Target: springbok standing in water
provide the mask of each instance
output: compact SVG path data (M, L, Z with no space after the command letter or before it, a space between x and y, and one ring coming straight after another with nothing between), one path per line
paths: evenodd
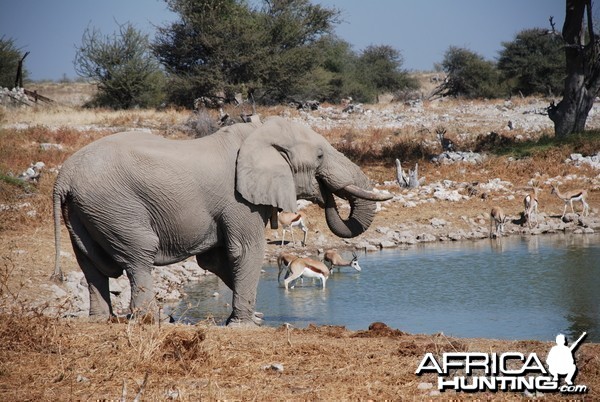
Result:
M583 189L577 189L569 191L562 193L559 191L558 186L551 184L552 189L550 194L554 194L564 202L564 209L561 218L562 220L566 214L567 204L570 204L573 213L575 213L573 207L573 201L580 201L583 205L583 210L582 215L584 216L589 215L589 206L586 201L587 195L588 195L587 190Z
M299 227L304 233L302 244L303 248L306 244L307 235L308 231L307 220L306 215L301 210L299 213L287 212L280 212L278 215L278 221L282 228L282 238L281 245L284 245L284 242L286 230L290 231L292 239L292 244L295 244L293 229L295 227Z
M355 252L352 252L353 257L351 261L346 260L334 249L330 249L325 252L323 260L325 263L329 263L332 271L334 267L337 267L339 272L340 267L349 266L360 272L361 268L358 262L358 258Z
M279 272L278 281L284 266L288 268L284 282L285 289L287 290L291 282L301 277L314 278L320 279L324 290L326 287L326 282L330 274L328 267L323 262L306 257L298 257L289 253L283 253L278 258Z

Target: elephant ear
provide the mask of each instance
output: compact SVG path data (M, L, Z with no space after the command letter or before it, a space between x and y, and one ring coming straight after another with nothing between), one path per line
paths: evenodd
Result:
M290 145L285 143L289 133L284 133L279 119L272 119L250 134L243 143L238 154L236 173L236 190L249 202L255 204L269 205L287 211L296 212L297 208L295 183L290 166L281 152Z

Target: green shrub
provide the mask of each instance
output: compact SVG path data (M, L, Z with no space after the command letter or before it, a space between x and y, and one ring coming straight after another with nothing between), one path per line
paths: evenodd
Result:
M455 47L451 46L445 53L441 66L442 70L447 74L447 79L443 86L439 89L439 95L472 98L494 98L503 96L506 93L500 80L500 74L493 62L487 61L480 55L467 49Z
M563 39L559 35L553 34L544 29L535 28L522 31L518 33L513 41L501 43L504 48L500 53L498 68L507 84L511 93L519 93L525 96L539 94L552 96L561 94L564 86L565 68L565 56Z
M159 66L158 62L150 52L148 37L137 30L131 24L119 25L119 32L109 36L103 36L98 30L88 27L83 36L82 43L77 50L74 64L76 72L81 76L97 82L98 92L94 99L90 102L88 106L100 106L118 109L127 109L135 107L156 107L163 101L164 76Z

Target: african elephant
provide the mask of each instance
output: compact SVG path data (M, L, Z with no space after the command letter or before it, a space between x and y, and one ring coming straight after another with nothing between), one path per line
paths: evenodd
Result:
M119 277L125 271L131 283L131 311L138 314L153 311L154 294L151 273L153 266L168 265L195 255L200 266L216 274L233 291L232 312L227 323L261 323L255 311L256 294L265 248L264 230L269 218L276 220L277 210L296 211L298 198L311 200L325 208L326 220L333 234L345 238L357 236L366 230L374 218L375 202L389 198L373 192L369 179L359 168L329 144L326 139L304 125L273 116L264 123L243 123L223 128L212 135L195 140L171 140L144 132L124 132L105 137L80 149L64 163L56 180L53 193L56 258L54 276L62 277L59 264L61 211L71 239L76 258L87 280L90 296L90 316L101 318L112 315L108 277ZM349 201L351 212L345 220L337 212L334 194Z

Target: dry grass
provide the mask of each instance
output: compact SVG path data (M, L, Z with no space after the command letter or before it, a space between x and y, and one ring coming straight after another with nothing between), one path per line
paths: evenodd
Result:
M27 90L36 91L41 95L54 101L56 104L66 106L81 106L90 100L95 94L97 90L95 85L89 83L83 82L55 83L57 82L37 82L26 85Z
M432 352L438 357L447 352L466 351L535 353L545 356L551 344L534 341L506 341L449 338L443 335L408 335L396 331L382 330L348 331L342 327L266 328L251 330L220 328L201 323L194 326L171 325L162 327L136 324L98 324L52 319L45 316L4 314L0 318L0 396L3 401L89 400L132 399L142 389L143 400L176 399L186 401L205 399L252 400L353 400L362 399L389 400L427 398L429 390L418 390L418 384L424 382L436 384L436 378L429 374L418 377L414 373L425 353ZM579 370L577 382L588 386L591 391L585 396L591 400L600 398L600 344L583 344L577 354ZM448 391L443 398L490 400L524 400L519 394L499 393L457 394ZM547 400L560 400L559 395L549 394Z
M27 124L28 127L37 126L42 126L53 129L65 127L81 131L92 131L103 128L112 130L141 128L145 128L162 131L168 135L189 116L190 112L173 109L168 109L160 111L143 109L138 110L118 111L106 109L88 109L76 107L56 106L39 106L28 108L21 108L5 112L1 122L8 126Z

